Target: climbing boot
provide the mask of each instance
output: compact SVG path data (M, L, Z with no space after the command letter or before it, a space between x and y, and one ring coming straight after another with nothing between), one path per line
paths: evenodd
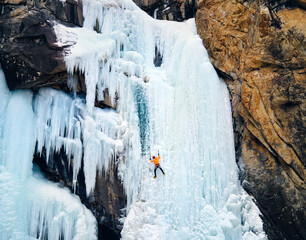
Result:
M158 177L154 176L153 179L154 177L154 179Z
M165 173L162 174L165 175Z

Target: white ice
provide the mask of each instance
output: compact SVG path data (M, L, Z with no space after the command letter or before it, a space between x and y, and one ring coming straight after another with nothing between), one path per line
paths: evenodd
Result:
M85 22L83 28L71 28L55 25L60 40L63 32L67 35L72 34L77 41L66 58L67 67L72 76L74 71L84 72L87 91L85 119L89 118L85 125L88 132L84 133L85 138L94 128L94 101L96 96L103 101L103 91L107 89L113 101L118 97L117 112L120 123L115 140L119 139L123 143L119 166L119 172L127 197L127 216L123 219L124 225L121 239L223 239L244 240L266 239L257 207L240 186L235 158L230 106L228 93L225 83L219 79L197 34L194 19L181 23L154 20L143 12L130 0L115 0L111 1L95 0L83 0L83 6ZM157 179L153 179L152 165L147 160L159 151L161 155L161 165L167 173L164 177L159 171ZM84 158L84 165L96 166L96 159ZM93 185L92 179L88 179L87 184Z
M94 188L96 179L96 171L107 171L111 160L115 159L116 155L123 151L123 144L119 137L118 133L121 128L119 119L115 111L107 109L93 108L91 116L88 114L86 106L83 99L70 96L63 92L51 89L40 89L34 100L34 110L38 125L37 132L37 152L41 154L45 148L47 159L52 156L54 152L58 152L63 148L73 169L73 182L75 187L79 171L80 171L82 159L84 159L84 173L85 177L87 194L89 195Z

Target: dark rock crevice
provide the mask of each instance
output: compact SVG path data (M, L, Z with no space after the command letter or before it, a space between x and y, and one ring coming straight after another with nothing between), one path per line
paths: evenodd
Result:
M122 210L126 205L126 198L121 181L117 175L118 170L117 163L112 163L110 169L106 172L97 172L96 185L95 191L88 196L87 197L86 190L85 178L83 170L83 162L77 177L76 189L73 189L73 172L72 168L73 162L67 158L66 154L63 148L58 152L54 152L50 157L48 163L46 161L46 153L44 149L42 154L34 154L33 162L37 164L48 180L58 183L60 187L65 187L70 188L71 192L79 196L83 204L89 209L90 209L96 218L98 223L98 239L104 240L106 239L115 240L120 239L120 232L122 228L122 225L119 220L123 215Z

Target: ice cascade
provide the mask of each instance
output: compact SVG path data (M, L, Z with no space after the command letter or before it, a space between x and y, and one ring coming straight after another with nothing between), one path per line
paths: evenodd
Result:
M70 53L65 59L68 70L72 77L75 72L84 73L86 88L86 107L82 110L83 120L78 124L65 123L65 129L73 129L71 133L56 133L56 136L78 136L82 124L87 129L95 129L94 104L96 99L102 102L105 90L109 93L112 102L116 107L118 121L117 131L110 141L110 146L102 149L116 149L111 154L118 155L119 171L127 197L127 212L122 233L122 239L209 239L244 240L266 239L257 207L240 186L235 158L230 106L228 93L225 83L219 79L197 34L194 18L183 23L160 21L151 18L143 12L130 0L83 0L84 28L72 28L55 25L59 43L74 39L77 43L70 49ZM158 172L158 179L152 179L152 166L148 161L151 155L156 155L159 150L161 157L161 164L166 173L165 177ZM65 146L67 154L79 159L79 136L73 140L63 141L59 145ZM94 189L95 175L87 174L85 169L87 193ZM100 167L98 158L84 158L84 165ZM111 158L108 150L98 152L107 155L104 162ZM46 146L57 146L55 141ZM96 154L89 148L92 157ZM81 123L88 118L88 124Z
M0 67L0 181L0 239L24 240L45 239L55 240L64 239L82 240L83 239L96 239L96 220L90 211L82 205L79 198L72 195L68 189L59 188L56 184L49 182L43 178L37 169L33 171L33 166L32 162L37 136L40 130L37 117L33 111L32 101L34 96L31 91L19 91L10 92L7 88L6 83L2 69ZM35 102L40 102L37 98Z

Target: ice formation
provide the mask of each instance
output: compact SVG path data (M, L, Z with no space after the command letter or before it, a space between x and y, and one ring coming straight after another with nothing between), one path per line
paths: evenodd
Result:
M67 67L71 75L76 71L84 73L87 92L86 99L86 115L92 118L96 94L99 100L103 100L103 91L107 89L113 102L119 97L116 110L120 124L116 141L122 141L122 157L119 162L119 171L127 197L127 212L122 233L122 239L250 239L266 239L257 207L240 186L235 160L231 112L227 88L223 81L219 79L197 34L194 19L182 23L159 21L151 18L143 12L131 0L83 0L84 28L70 28L56 25L55 29L58 34L58 40L63 42L73 35L77 43L70 49L70 53L66 58ZM157 179L152 179L152 167L148 160L154 154L161 153L161 163L166 173L166 177L159 174ZM86 182L91 185L95 181L88 175ZM85 164L91 159L83 159Z
M76 240L89 239L96 239L96 220L90 211L82 205L79 198L71 195L70 190L59 188L55 183L50 183L37 174L37 170L33 172L33 166L32 161L38 132L43 130L39 128L37 116L34 114L32 105L33 95L31 91L18 91L10 92L7 88L2 70L0 67L0 175L0 239L24 240L45 239L55 240L60 239L72 239Z
M82 157L84 160L84 173L86 181L86 189L88 196L95 186L96 170L105 171L108 169L110 161L123 150L123 142L117 137L121 128L120 121L116 113L112 110L95 108L91 115L88 114L84 100L80 98L73 98L65 93L51 89L40 89L34 101L34 110L38 125L37 130L37 152L42 153L45 148L47 159L55 152L59 152L62 147L65 151L67 156L73 169L73 182L75 187L79 170L80 172Z

